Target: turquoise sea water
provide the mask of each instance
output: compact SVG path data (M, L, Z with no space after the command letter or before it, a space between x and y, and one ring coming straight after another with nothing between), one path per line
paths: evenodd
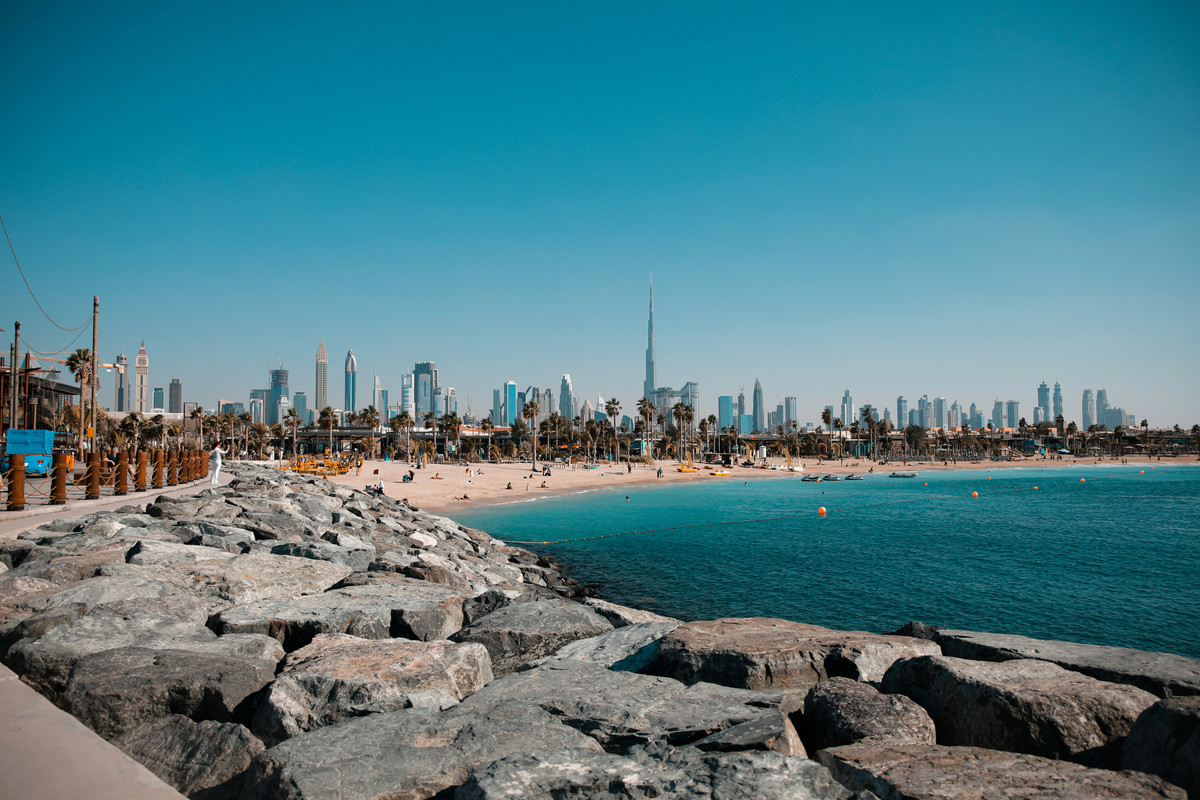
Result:
M837 628L887 632L912 619L940 626L1148 649L1200 658L1200 466L1113 466L1001 469L920 474L917 479L891 479L877 473L860 482L804 483L797 478L621 488L454 512L454 519L560 560L575 577L598 588L603 598L688 620L733 616L774 616Z

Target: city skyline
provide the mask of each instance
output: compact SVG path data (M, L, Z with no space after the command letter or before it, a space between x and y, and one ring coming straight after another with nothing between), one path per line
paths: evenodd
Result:
M717 413L717 398L762 382L766 412L794 395L800 420L812 419L845 389L883 409L899 394L981 405L1013 398L1032 422L1038 383L1061 383L1067 418L1078 415L1083 388L1102 389L1155 426L1190 425L1200 417L1196 302L1200 297L1200 81L1197 12L1188 6L1049 8L1030 3L997 8L879 9L877 13L767 5L740 14L710 3L679 9L619 5L508 9L349 9L336 15L296 8L283 25L268 9L245 8L237 26L175 7L57 7L53 3L10 8L0 50L7 110L24 123L0 129L0 212L30 289L9 253L0 274L0 329L21 320L23 338L44 354L90 344L46 321L30 293L62 328L75 328L100 296L99 357L110 361L146 342L154 363L148 392L179 376L185 400L211 406L267 386L264 365L278 354L296 390L313 399L313 348L354 353L396 399L415 362L440 361L461 408L484 416L504 382L554 388L568 372L579 398L619 397L627 413L644 391L643 355L651 333L657 383L701 385L701 412ZM643 331L650 274L657 288L652 330ZM322 49L320 64L301 55L297 40ZM102 374L104 404L115 401L111 374Z

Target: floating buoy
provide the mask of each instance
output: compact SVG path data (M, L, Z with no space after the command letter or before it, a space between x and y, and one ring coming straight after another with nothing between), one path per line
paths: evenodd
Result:
M925 485L923 486L927 486L929 484L926 482L922 484Z
M826 515L827 511L825 507L823 506L818 508L818 515Z
M1034 489L1032 490L1036 490L1039 488L1036 485L1032 487Z
M991 476L987 476L987 480L991 480L992 479Z
M1085 482L1085 479L1084 478L1080 478L1080 482Z
M973 491L971 495L973 498L977 498L979 496L977 491Z
M1144 474L1144 470L1140 470L1139 473L1140 474Z

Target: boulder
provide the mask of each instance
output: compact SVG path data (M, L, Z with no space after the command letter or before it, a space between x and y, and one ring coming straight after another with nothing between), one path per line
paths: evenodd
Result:
M268 690L256 714L252 728L269 746L297 734L372 712L433 704L439 707L451 705L480 689L493 678L487 653L481 645L399 640L371 641L344 635L320 635L310 644L286 657L277 681Z
M455 800L554 800L589 797L634 800L645 798L752 798L766 800L866 800L867 795L855 795L833 780L828 770L807 759L790 758L771 752L702 752L688 746L660 753L639 748L625 755L580 751L542 752L510 756L475 771L454 793Z
M800 734L811 751L850 744L865 739L887 739L901 742L935 744L935 726L928 713L918 704L904 695L882 694L870 685L844 678L832 678L810 689L805 701Z
M277 512L243 512L234 518L237 526L253 532L258 539L299 542L308 537L316 536L319 532L317 524L296 514Z
M272 554L292 556L330 562L347 566L354 572L365 572L371 564L375 555L374 549L368 549L364 547L353 548L343 547L318 539L312 539L299 542L284 542L273 546L269 549Z
M179 714L198 720L234 721L238 719L249 720L249 714L238 715L236 710L245 699L274 680L275 661L241 659L219 654L179 650L152 650L142 647L126 647L90 654L77 660L70 674L61 701L62 707L104 738L112 739L148 721L173 714Z
M634 624L647 623L662 623L666 622L679 624L679 620L650 612L623 606L593 597L587 597L581 601L605 618L616 628Z
M124 577L99 576L74 583L51 594L25 600L23 605L36 613L53 607L78 604L88 609L106 603L141 598L156 598L170 595L178 591L178 587L168 582L134 576Z
M1128 734L1122 752L1122 768L1154 774L1186 790L1193 800L1200 798L1200 695L1161 700L1141 714Z
M523 703L509 703L492 706L486 716L456 706L442 712L413 709L363 717L295 736L257 756L248 770L241 800L312 800L336 797L340 800L367 800L371 798L413 798L448 797L447 791L465 781L472 771L511 755L569 750L600 751L594 740L564 725L539 708Z
M204 562L231 559L235 555L223 549L151 540L139 540L126 554L126 561L133 564L148 565L161 565L173 568L191 567Z
M291 598L324 591L350 573L350 568L344 565L293 557L250 553L223 560L209 562L173 571L190 587L189 591L205 599L213 611L272 598Z
M479 619L452 636L452 640L460 642L478 642L486 647L492 660L492 668L497 676L505 675L521 665L553 653L568 642L593 636L612 629L612 625L597 613L578 603L557 599L511 604L503 607Z
M1132 685L1161 697L1200 694L1200 660L1172 654L1050 640L1039 640L1022 636L953 630L939 630L934 638L944 654L952 657L991 661L1005 661L1019 659L1035 659L1049 662L1100 680Z
M807 758L807 752L788 715L782 711L769 711L751 720L733 726L696 742L694 746L701 750L726 752L754 750L766 750L788 756Z
M1162 798L1185 800L1184 792L1157 777L1134 772L1118 772L1089 768L1076 764L1029 755L978 748L865 741L855 744L826 749L817 753L817 760L828 769L836 780L853 791L869 791L881 798L904 798L908 800L941 800L945 798L1054 798L1058 800L1093 800L1099 798Z
M659 648L660 671L666 675L688 683L703 681L750 689L784 689L792 691L805 691L820 682L835 676L877 682L896 659L939 654L941 650L932 642L904 637L837 631L819 626L767 618L731 618L683 624L662 639Z
M214 628L220 633L259 633L277 638L289 652L303 647L319 634L343 633L367 639L408 638L426 641L447 638L462 627L462 597L452 591L416 581L407 580L380 585L351 586L293 599L274 599L235 607L221 612L214 621Z
M584 661L620 671L643 672L656 663L659 643L662 637L677 627L679 622L648 622L633 624L607 631L596 636L571 642L559 649L550 659L568 659Z
M1031 660L988 662L929 656L898 661L886 674L880 688L887 692L907 695L928 711L935 724L939 744L983 747L1075 761L1091 766L1112 767L1118 762L1121 743L1140 713L1155 702L1154 696L1135 687L1100 681L1047 662Z
M511 674L488 685L463 702L462 707L487 715L491 706L506 702L519 702L539 706L563 722L596 739L608 751L618 751L634 745L655 742L688 744L777 710L778 698L751 691L700 683L689 687L672 679L611 670L584 662L566 660L549 662L537 668Z
M241 725L208 720L197 723L184 716L172 715L152 720L133 729L113 741L115 745L181 793L197 800L234 800L240 792L242 775L254 757L265 751L263 744Z

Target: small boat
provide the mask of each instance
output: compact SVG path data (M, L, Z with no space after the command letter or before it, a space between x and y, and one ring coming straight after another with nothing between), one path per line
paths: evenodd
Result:
M727 476L732 474L730 470L721 469L713 471L712 476Z
M822 477L822 481L837 481L842 480L840 476L833 474L828 474Z
M800 480L803 482L820 482L821 479L820 476L813 474L807 474Z
M850 481L860 481L865 480L863 476L856 474L850 474L845 477L845 480Z
M917 477L918 472L912 471L910 472L892 472L888 477L895 478L913 478Z

